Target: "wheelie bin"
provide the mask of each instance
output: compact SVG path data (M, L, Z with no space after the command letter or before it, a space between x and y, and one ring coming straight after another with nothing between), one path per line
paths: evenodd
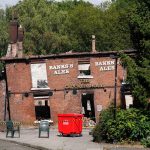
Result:
M82 135L82 119L83 115L82 114L78 114L72 113L74 114L58 114L58 131L63 135L80 135L78 136Z

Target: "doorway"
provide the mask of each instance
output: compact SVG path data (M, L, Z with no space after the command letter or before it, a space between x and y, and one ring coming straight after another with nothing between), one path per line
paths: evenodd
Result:
M95 114L94 99L94 94L92 93L82 93L82 113L84 116L85 117L89 118L94 121L95 121Z
M48 100L36 100L35 110L36 120L50 119L51 118L50 111L50 107L48 105Z

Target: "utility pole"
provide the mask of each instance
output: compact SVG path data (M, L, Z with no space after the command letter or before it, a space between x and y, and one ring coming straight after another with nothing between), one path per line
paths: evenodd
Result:
M7 79L6 67L4 63L4 74L5 78L6 90L5 103L4 117L4 121L6 121L6 118L7 112L8 110L8 114L9 120L11 120L10 109L9 96L8 86Z

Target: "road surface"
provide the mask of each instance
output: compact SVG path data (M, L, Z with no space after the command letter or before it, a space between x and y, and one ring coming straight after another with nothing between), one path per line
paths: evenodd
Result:
M0 140L0 150L39 150L34 148L33 148L22 145L15 143L9 142L11 141L6 141Z

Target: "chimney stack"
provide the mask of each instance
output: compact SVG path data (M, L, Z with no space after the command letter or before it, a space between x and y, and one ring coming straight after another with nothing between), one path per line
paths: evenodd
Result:
M17 52L18 56L18 57L22 57L23 55L23 41L24 35L24 31L21 25L20 26L18 29L18 54Z
M10 45L9 43L7 52L6 57L22 57L23 55L23 44L22 46L23 42L24 31L23 29L20 25L20 28L18 22L16 15L17 17L16 13L13 17L13 18L10 22L9 30L10 40Z
M12 44L17 42L18 34L18 24L17 20L11 20L10 23L9 27L10 37L10 43Z
M21 42L23 41L24 33L24 31L21 25L20 25L18 29L18 41Z
M92 52L96 52L96 46L95 35L92 35Z

